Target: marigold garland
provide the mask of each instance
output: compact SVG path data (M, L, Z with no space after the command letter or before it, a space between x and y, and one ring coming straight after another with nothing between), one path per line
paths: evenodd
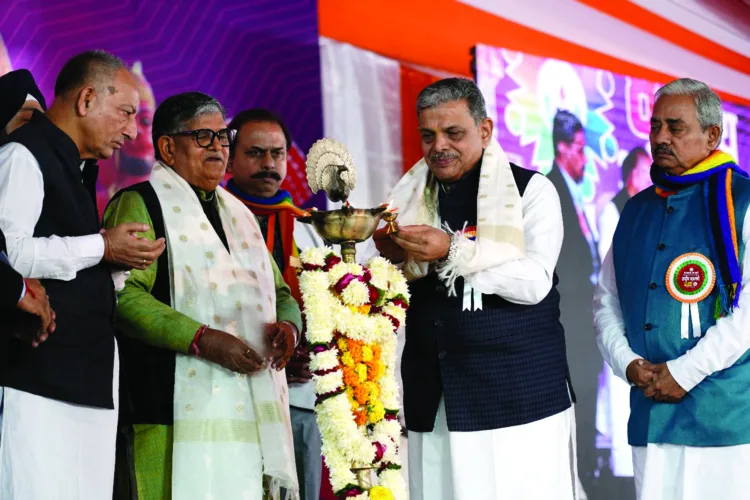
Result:
M317 398L315 411L322 438L322 452L330 472L333 489L340 498L367 500L401 500L406 498L406 488L400 470L399 446L401 430L397 415L400 407L395 372L398 327L404 322L410 296L404 275L388 261L378 256L364 265L344 263L339 254L329 247L307 249L299 255L303 265L300 280L306 323L306 339L312 350L310 366ZM373 467L377 469L377 484L367 491L360 488L352 468Z

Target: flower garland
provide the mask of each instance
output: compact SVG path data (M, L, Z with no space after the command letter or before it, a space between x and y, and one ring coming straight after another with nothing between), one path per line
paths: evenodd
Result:
M303 300L306 323L306 339L312 350L310 365L317 397L315 410L322 438L322 452L329 470L334 491L341 498L361 500L400 500L406 498L406 489L400 470L399 446L401 427L397 417L400 405L395 373L397 342L396 332L405 319L410 297L406 281L402 273L383 257L372 258L365 266L347 263L330 247L306 249L300 256L303 267L299 282ZM353 468L377 468L378 484L366 491L358 485Z

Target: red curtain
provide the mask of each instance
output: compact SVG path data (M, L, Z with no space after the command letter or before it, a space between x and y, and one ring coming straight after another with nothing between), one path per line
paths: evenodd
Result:
M418 130L418 122L416 114L416 102L419 92L427 86L441 79L440 77L409 67L401 65L400 78L402 113L402 153L405 173L423 157L421 146L421 140Z

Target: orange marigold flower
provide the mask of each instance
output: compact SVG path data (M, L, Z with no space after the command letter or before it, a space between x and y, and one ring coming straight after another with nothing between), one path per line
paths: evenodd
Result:
M359 411L355 413L355 422L358 426L362 426L366 424L368 421L368 416L367 412L363 411Z
M348 386L353 387L357 387L360 383L358 375L353 367L344 366L342 372L343 370L343 377L344 383Z
M359 313L365 315L369 315L371 307L370 305L363 305L357 307Z
M373 357L374 360L379 361L381 357L382 353L382 348L380 345L376 344L371 344L370 347L372 351Z
M375 362L368 363L368 368L367 379L372 381L376 381L380 379L384 372L384 365L378 361L373 361Z
M361 342L349 340L348 346L349 352L356 364L362 362L362 346Z
M357 387L354 392L354 396L357 402L362 405L366 404L369 398L370 392L369 388L363 384Z

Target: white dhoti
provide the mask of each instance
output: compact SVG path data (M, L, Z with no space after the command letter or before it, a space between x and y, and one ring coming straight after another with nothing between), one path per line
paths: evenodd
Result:
M426 433L409 432L408 439L409 478L410 500L573 500L577 479L574 465L575 455L573 446L574 411L572 407L560 413L529 424L479 432L449 432L444 405L441 399L433 432Z
M4 390L4 409L0 445L0 499L7 500L107 500L112 499L115 461L115 442L118 417L119 377L119 359L115 345L113 385L114 410L102 409L72 404L42 397L10 388Z
M750 445L744 445L717 447L695 447L665 444L650 444L645 447L633 447L633 459L636 488L636 499L641 500L747 500L750 496Z

